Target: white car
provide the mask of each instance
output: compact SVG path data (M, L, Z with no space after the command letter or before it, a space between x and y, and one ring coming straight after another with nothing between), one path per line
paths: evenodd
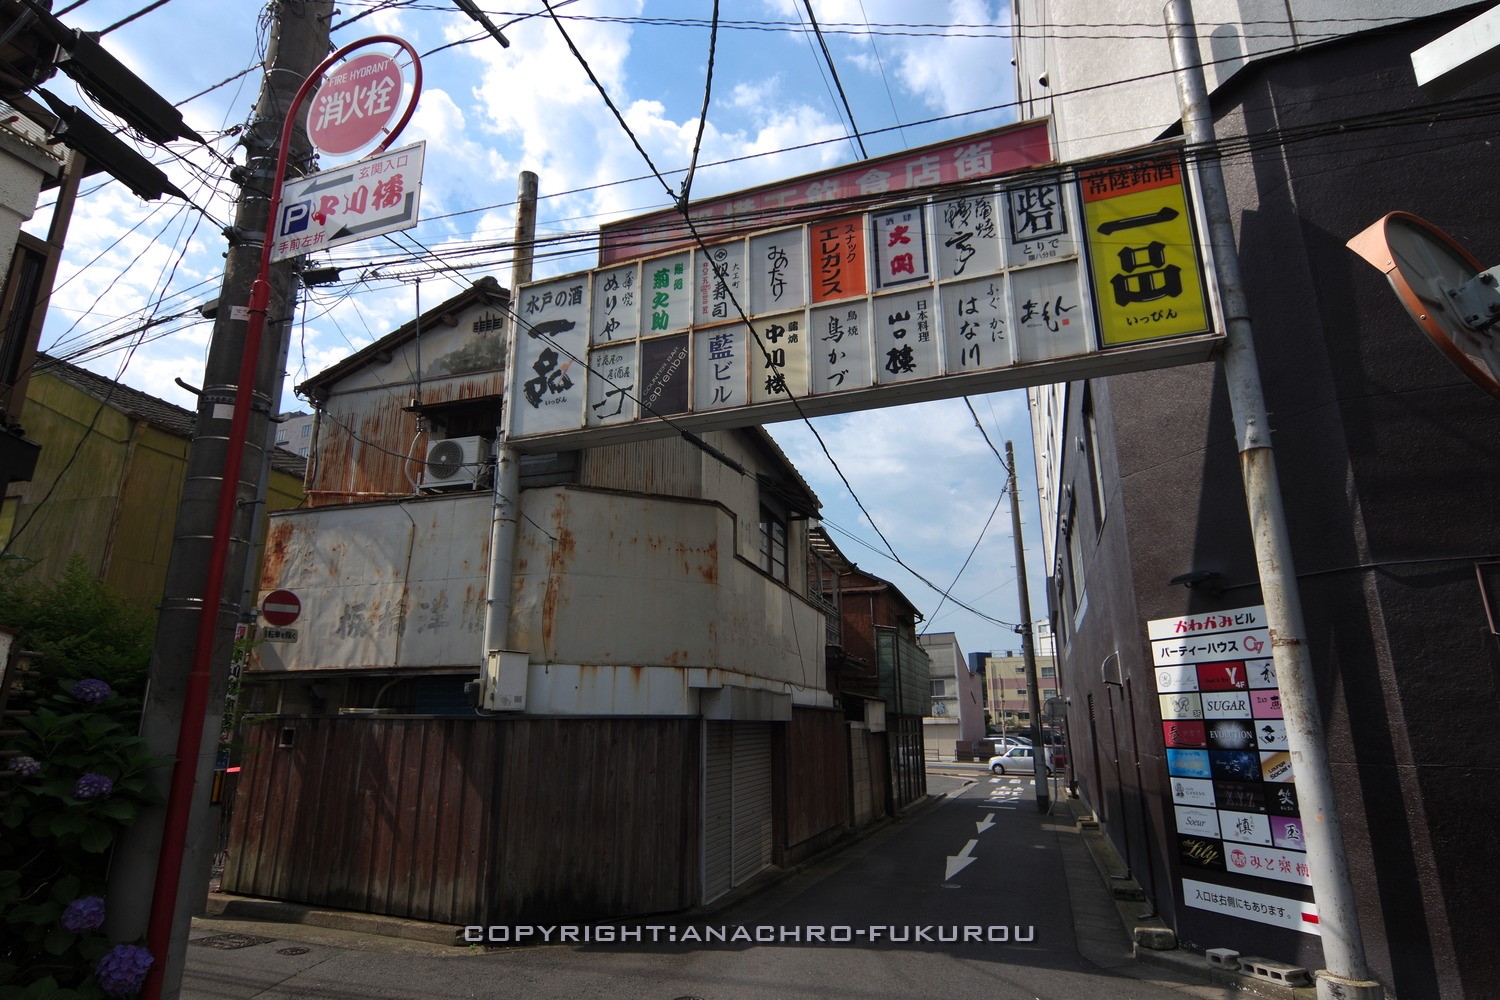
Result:
M1034 774L1034 748L1030 746L1012 746L989 760L989 769L996 775L1014 774L1021 775ZM1057 762L1053 751L1049 747L1045 759L1046 775L1050 777Z

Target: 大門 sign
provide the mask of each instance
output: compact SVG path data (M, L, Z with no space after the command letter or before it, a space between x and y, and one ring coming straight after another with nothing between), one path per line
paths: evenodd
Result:
M516 291L509 440L522 450L564 447L863 409L1201 360L1222 337L1213 330L1203 256L1194 234L1192 193L1179 151L1169 148L1122 162L1055 168L922 191L905 190L896 202L832 215L526 285ZM954 147L974 150L985 137L972 137Z

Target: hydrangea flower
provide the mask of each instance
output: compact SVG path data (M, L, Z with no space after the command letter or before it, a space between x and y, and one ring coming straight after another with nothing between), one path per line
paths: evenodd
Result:
M75 934L97 929L103 925L105 918L105 907L103 898L95 896L77 898L69 903L61 915L62 927Z
M113 696L114 692L108 683L98 679L91 678L80 680L74 684L70 693L77 700L90 704L99 704Z
M95 976L106 995L112 998L126 998L134 996L143 984L148 970L154 960L149 951L141 946L123 944L116 946L100 960L95 969Z
M113 781L106 776L92 773L87 773L78 779L73 792L75 798L83 800L109 796L113 789Z
M13 759L10 766L20 778L31 778L41 771L41 764L33 758L26 756L21 756Z

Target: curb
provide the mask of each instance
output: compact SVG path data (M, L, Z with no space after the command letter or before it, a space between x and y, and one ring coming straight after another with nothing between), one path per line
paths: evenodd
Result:
M1097 820L1081 799L1065 798L1064 802L1071 813L1075 828L1087 849L1102 882L1113 897L1117 914L1130 940L1134 959L1142 964L1168 970L1215 987L1223 987L1274 1000L1316 1000L1316 987L1291 987L1209 964L1206 958L1178 947L1175 933L1157 916L1143 917L1138 910L1147 903L1144 891L1134 878L1128 877L1128 869L1098 826Z
M208 897L202 917L305 925L449 946L466 946L461 928L449 925L349 911L326 909L281 901L216 893Z

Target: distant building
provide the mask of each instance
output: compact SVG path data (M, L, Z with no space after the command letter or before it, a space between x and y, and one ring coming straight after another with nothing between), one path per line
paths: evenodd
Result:
M917 639L919 645L926 650L930 659L931 711L923 720L924 742L927 754L950 760L958 755L958 743L969 743L985 737L983 675L970 671L970 663L961 650L955 632L922 633Z
M1002 734L1030 726L1030 697L1025 660L1021 649L990 652L986 660L984 674L990 734ZM1044 622L1035 624L1036 660L1041 702L1061 694L1061 686L1058 680L1053 637L1050 625Z
M315 424L314 414L296 411L291 411L278 415L274 423L276 434L275 445L306 459L310 452Z

